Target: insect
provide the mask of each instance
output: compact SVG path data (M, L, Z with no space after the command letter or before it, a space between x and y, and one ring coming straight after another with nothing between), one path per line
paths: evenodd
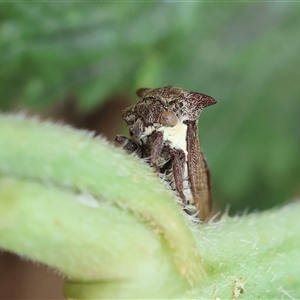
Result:
M201 221L205 220L210 212L212 207L212 201L210 183L210 173L205 159L201 150L198 135L198 127L197 123L199 116L203 109L216 103L212 97L196 92L191 92L172 86L167 86L155 89L147 88L138 89L137 94L141 99L137 104L127 108L122 111L123 117L126 123L129 127L130 138L119 135L115 138L115 144L121 146L129 153L134 153L141 158L147 159L148 162L160 176L171 188L181 201L183 208L188 214L197 216Z

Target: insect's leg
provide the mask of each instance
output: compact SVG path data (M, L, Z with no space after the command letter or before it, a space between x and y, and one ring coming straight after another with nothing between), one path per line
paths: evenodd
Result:
M151 164L154 168L156 172L159 172L158 160L160 156L162 150L163 144L163 133L158 131L151 136L152 141L152 145L150 157L150 162Z
M134 153L136 155L139 157L141 157L141 150L139 146L132 140L124 136L119 135L118 134L114 140L114 145L117 146L121 147L125 150L130 154Z
M172 165L174 180L177 192L178 192L180 198L181 198L183 205L187 204L186 198L183 192L184 170L185 158L185 154L183 150L181 150L169 149L169 153L172 158Z

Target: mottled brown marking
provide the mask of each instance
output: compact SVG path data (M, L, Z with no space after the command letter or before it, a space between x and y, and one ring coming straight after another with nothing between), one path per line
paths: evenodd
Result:
M165 181L169 184L171 189L181 198L184 210L190 214L196 213L199 219L203 221L206 219L211 210L212 204L212 200L210 186L210 176L206 161L201 150L199 142L197 121L202 110L206 107L217 103L212 97L199 93L186 91L182 89L171 86L166 86L158 89L143 88L138 90L137 95L142 99L136 104L123 110L123 117L127 125L129 126L130 138L124 148L130 153L135 152L140 158L150 158L149 163L157 172L162 174ZM125 137L117 136L115 141L117 145L125 142Z

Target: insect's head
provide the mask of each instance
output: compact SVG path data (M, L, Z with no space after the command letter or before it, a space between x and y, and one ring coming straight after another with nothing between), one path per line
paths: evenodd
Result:
M173 127L180 123L197 120L202 110L206 107L215 104L216 102L212 97L199 93L186 91L182 89L171 86L166 86L157 89L145 88L139 89L136 94L142 99L136 104L123 110L123 117L128 126L129 126L130 134L134 140L141 140L144 136L149 136L160 128L163 127Z
M151 100L160 102L167 112L175 114L180 121L191 120L197 120L201 112L204 108L212 105L218 103L215 99L207 95L195 92L186 91L180 88L175 87L171 86L166 86L159 88L155 89L147 88L142 88L137 91L137 95L143 100ZM171 115L166 118L171 119Z

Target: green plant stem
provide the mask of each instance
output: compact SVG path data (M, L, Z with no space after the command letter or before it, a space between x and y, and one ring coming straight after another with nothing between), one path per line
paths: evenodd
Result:
M142 297L145 290L149 290L148 297L154 297L158 293L162 293L166 296L173 296L183 291L187 286L177 272L165 242L159 235L154 234L150 227L138 222L135 217L128 211L122 210L106 201L98 201L88 194L76 194L68 190L63 191L52 186L45 186L40 183L23 180L16 180L9 178L0 178L0 234L2 247L32 259L52 266L71 279L65 287L65 293L71 298L110 298L112 291L119 292L121 298L131 297L134 291L135 296ZM172 282L178 282L172 294L167 288ZM156 276L159 269L160 277Z
M107 203L122 212L123 211L134 218L139 226L144 226L151 229L153 235L159 239L164 249L168 254L165 258L171 264L170 269L175 267L178 280L157 290L157 296L169 296L173 293L174 285L183 292L190 286L195 285L199 278L202 278L204 273L194 237L191 232L184 214L178 207L173 198L150 168L138 159L128 155L121 149L117 149L103 139L94 139L90 133L77 131L65 126L60 126L45 122L42 123L36 119L29 119L19 116L0 116L0 173L13 179L38 184L44 187L44 193L48 194L54 189L63 192L68 192L83 198L94 198L97 203ZM103 268L105 258L98 256L96 251L93 256L98 258L92 267L99 269L98 273L90 272L86 267L79 264L71 264L60 262L66 266L60 265L59 270L69 270L67 276L86 281L102 281ZM95 237L94 242L109 250L110 254L115 252L115 242L119 236L124 236L123 232L110 231L110 225L104 222L102 232L106 232L107 239L110 243L102 243L101 239ZM80 232L78 220L72 216L74 211L68 207L63 208L63 205L56 212L46 207L39 209L39 214L43 213L48 215L51 211L54 215L60 211L68 220L69 226L74 228L74 232ZM132 257L131 251L122 252L122 256L117 257L116 263L110 267L117 267L115 273L119 275L112 280L122 279L122 262L126 255ZM2 211L9 211L11 206L11 198L2 196ZM0 239L15 238L8 230L2 230ZM120 223L122 228L122 218L116 213L114 217L110 216L111 222ZM134 278L151 282L143 273L136 273ZM86 252L81 246L77 251L80 257L84 257ZM90 231L100 231L97 225L91 224ZM98 209L97 214L99 219L103 220L103 213ZM68 237L72 240L80 239L80 234ZM136 264L139 265L140 256L135 254ZM158 264L164 264L161 257L157 255ZM149 296L154 297L152 290L148 288ZM145 239L138 239L138 243L143 244ZM47 262L46 253L43 253L44 261ZM166 279L174 277L171 272ZM55 241L55 231L51 240ZM22 253L22 249L18 247L18 253ZM140 263L144 264L145 256ZM130 239L126 242L131 245ZM158 288L154 285L152 289ZM89 213L85 212L89 218Z
M225 216L218 222L204 225L199 228L198 235L199 250L203 258L204 268L208 276L195 291L195 295L200 296L204 299L210 298L231 299L240 297L244 299L300 299L299 271L300 259L300 217L300 201L260 213L255 213L233 218Z
M295 299L300 297L299 273L300 255L300 206L299 202L282 208L235 218L223 217L220 221L191 227L185 216L160 181L144 163L109 144L102 139L94 139L91 135L65 127L22 117L0 115L0 244L2 248L46 264L60 271L67 279L64 290L65 296L72 299L131 298L168 298L183 297L233 299L239 298L264 299L286 298Z

